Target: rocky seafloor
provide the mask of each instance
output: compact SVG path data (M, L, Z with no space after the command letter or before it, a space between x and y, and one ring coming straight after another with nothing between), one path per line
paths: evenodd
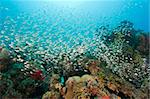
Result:
M10 36L3 36L5 31L1 31L2 37L1 36L0 57L0 98L3 99L149 99L150 90L149 83L150 80L149 75L150 70L149 55L149 50L150 40L149 33L145 33L144 31L134 29L133 24L128 21L122 21L116 28L110 29L107 27L103 26L97 29L94 35L95 37L92 43L88 47L83 44L79 44L73 48L63 52L59 52L52 51L58 49L48 49L44 46L40 46L33 41L37 41L36 38L32 41L29 34L24 38L20 38L13 34ZM12 44L11 36L18 39ZM8 42L5 44L6 40Z

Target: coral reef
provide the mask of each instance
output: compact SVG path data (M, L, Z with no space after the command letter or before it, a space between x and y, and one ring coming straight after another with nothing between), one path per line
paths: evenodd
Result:
M118 98L129 98L142 99L146 99L147 97L147 93L141 89L136 89L133 84L127 81L122 79L118 76L110 72L106 73L104 73L108 71L106 71L95 64L97 61L92 60L92 63L88 65L90 66L89 67L93 65L94 63L94 66L96 68L91 68L88 69L91 71L91 75L87 74L81 76L72 76L67 79L65 83L65 86L62 86L59 80L60 78L61 77L57 74L54 74L51 79L50 86L50 91L46 92L43 96L43 99L47 99L45 97L49 97L48 99L52 99L50 97L55 97L54 99L58 99L61 97L65 99L91 99L92 97L99 98L105 98L103 97L113 98L117 97ZM97 68L101 70L102 71L98 71L94 69ZM97 75L93 75L93 70L94 72ZM58 96L58 92L59 93L59 97L55 98L57 97L54 96Z
M54 35L41 34L44 36L39 36L38 33L32 34L25 34L23 39L19 36L14 35L14 43L10 43L12 39L6 42L5 46L1 47L0 48L0 98L9 98L7 99L16 98L22 99L25 98L60 99L85 99L102 98L106 99L113 98L138 99L147 99L149 94L149 74L150 70L149 55L149 36L145 33L141 31L135 30L132 23L128 21L123 21L116 28L112 29L103 26L98 29L94 35L94 39L90 38L92 42L88 44L85 43L86 39L84 43L77 42L71 48L69 44L65 44L65 49L61 43L62 42L59 38L55 41L51 40ZM57 43L51 45L52 42ZM10 34L7 35L10 36Z
M143 41L141 42L138 40L143 33L143 32L135 30L133 27L133 23L132 23L128 21L124 21L120 23L120 25L113 30L111 31L107 31L109 30L106 26L105 28L103 27L98 30L97 35L97 41L101 41L100 42L96 42L97 48L99 50L94 50L98 53L94 55L100 60L102 60L106 61L107 65L106 67L110 69L114 73L125 79L126 79L136 85L136 87L140 87L142 82L145 78L148 78L149 72L148 67L149 69L149 64L148 62L149 56L142 53L138 48L139 48L138 46L142 44L145 45L146 48L145 53L149 53L148 49L149 43L144 43ZM149 41L149 37L145 32L145 38L142 39L145 39L146 37L146 41ZM103 33L105 31L106 33L106 35L103 34L103 35L99 33ZM144 61L145 59L145 63Z

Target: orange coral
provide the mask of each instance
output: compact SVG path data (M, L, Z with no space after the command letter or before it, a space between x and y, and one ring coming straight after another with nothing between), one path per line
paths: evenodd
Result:
M73 97L73 93L74 81L73 79L69 79L66 83L67 87L67 92L65 96L63 97L66 99L72 99Z
M100 83L96 80L94 76L88 75L83 75L82 77L74 76L69 78L66 82L66 86L67 90L66 91L65 89L66 93L64 96L65 99L75 99L79 97L81 98L82 96L82 99L89 99L89 96L105 96L106 94L107 93L103 92L101 88L103 87L98 87L101 85L99 85ZM63 93L64 95L64 92Z

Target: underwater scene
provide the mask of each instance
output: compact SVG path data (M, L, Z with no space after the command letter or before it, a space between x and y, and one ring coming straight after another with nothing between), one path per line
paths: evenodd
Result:
M149 9L150 0L0 0L0 99L150 99L150 48Z

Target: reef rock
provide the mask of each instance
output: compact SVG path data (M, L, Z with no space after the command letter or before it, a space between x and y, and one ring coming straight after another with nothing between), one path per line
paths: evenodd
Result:
M7 68L7 64L8 65L10 61L9 52L4 48L0 47L0 71Z

